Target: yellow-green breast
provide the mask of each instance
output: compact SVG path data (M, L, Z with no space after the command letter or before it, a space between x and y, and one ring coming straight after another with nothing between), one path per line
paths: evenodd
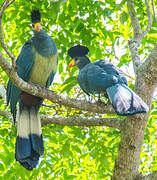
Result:
M47 57L41 56L33 47L33 50L35 54L34 63L31 73L29 81L30 82L37 84L40 84L42 86L46 86L46 83L51 73L54 72L54 75L57 69L57 59L58 53L55 54L55 55Z

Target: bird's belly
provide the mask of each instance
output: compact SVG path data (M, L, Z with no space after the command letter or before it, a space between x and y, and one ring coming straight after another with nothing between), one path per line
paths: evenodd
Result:
M88 78L86 74L84 73L80 73L78 77L78 81L80 82L78 82L80 86L81 86L84 91L90 94L100 94L100 93L102 90L102 88L99 88L99 87L95 85L95 83L94 79L88 80Z
M35 54L35 58L33 67L31 73L29 81L30 82L37 84L40 84L42 86L46 86L46 83L51 73L54 72L55 74L57 67L57 59L58 53L55 53L57 54L49 57L46 57L39 55L41 54L35 53Z

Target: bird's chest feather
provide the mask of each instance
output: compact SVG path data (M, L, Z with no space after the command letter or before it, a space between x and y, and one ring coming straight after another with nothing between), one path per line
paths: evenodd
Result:
M81 69L77 78L79 84L83 90L90 93L89 85L88 78L88 68L84 68L82 69Z
M102 69L92 64L90 64L86 65L84 68L83 67L80 71L78 78L78 82L83 89L85 91L89 93L95 94L99 94L99 93L106 88L102 86L103 82L103 78L101 76L103 72L100 70Z
M32 69L29 81L30 82L37 84L41 84L39 85L45 86L48 79L51 73L54 72L54 74L55 74L57 67L57 54L58 56L57 52L55 55L47 57L41 56L39 53L35 52L34 64Z

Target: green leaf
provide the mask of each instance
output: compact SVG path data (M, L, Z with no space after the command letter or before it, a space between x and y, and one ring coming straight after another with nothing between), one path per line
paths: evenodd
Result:
M4 171L4 167L2 163L0 163L0 171Z
M70 77L66 79L62 85L65 85L71 83L75 83L76 85L77 81L77 79L74 75L74 77Z
M85 28L83 23L81 21L80 25L79 23L75 30L76 33L81 33L79 32L85 29L83 28Z
M78 177L75 175L67 175L65 176L64 177L64 178L69 180L73 180Z
M129 16L128 17L128 13L124 12L123 12L120 17L120 22L123 24L127 21Z
M104 16L106 17L110 16L113 12L113 10L108 8L105 8L104 11Z

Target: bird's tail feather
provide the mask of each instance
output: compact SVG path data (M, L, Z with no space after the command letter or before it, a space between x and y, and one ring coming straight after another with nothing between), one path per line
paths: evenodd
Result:
M44 152L43 141L41 129L41 125L40 118L38 112L34 109L36 108L31 108L30 111L30 132L31 130L30 136L32 144L32 146L33 150L39 154L43 154Z
M148 107L141 98L137 95L127 86L123 84L117 84L115 85L110 87L106 89L108 95L112 103L112 105L114 109L117 114L122 116L131 115L139 113L145 113L149 111L149 109Z
M17 136L16 143L15 156L16 160L20 162L26 169L31 170L37 166L40 157L44 152L43 140L41 130L40 118L38 114L38 111L33 107L23 106L17 116Z

